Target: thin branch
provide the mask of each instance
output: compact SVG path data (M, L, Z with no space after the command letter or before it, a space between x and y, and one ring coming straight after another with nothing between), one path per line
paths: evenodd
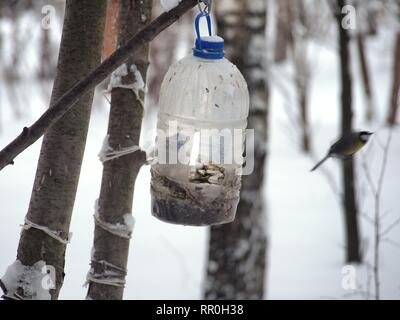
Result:
M371 193L375 196L377 192L376 189L375 185L372 179L369 168L367 164L366 157L362 157L362 164L367 181L367 183L371 190Z
M397 242L389 238L384 238L380 241L385 242L392 245L398 249L400 249L400 243Z
M374 197L374 246L373 271L374 277L375 295L375 299L378 300L380 299L380 277L379 272L380 250L380 245L383 240L387 241L387 239L382 239L382 235L388 232L395 226L400 223L400 219L397 220L382 232L381 231L381 221L382 217L380 211L380 205L384 179L387 165L390 144L392 139L392 130L390 127L389 129L386 141L384 146L376 136L376 141L378 141L378 145L383 149L383 157L382 162L379 173L378 180L377 184L375 185L370 174L366 159L364 157L362 163L366 178L367 178L367 182L371 189L372 193Z
M17 137L2 150L0 152L0 170L6 166L13 163L14 158L35 142L55 123L67 112L89 91L101 82L120 65L133 53L152 40L161 32L181 17L186 12L197 4L197 0L182 0L178 6L169 11L162 14L134 36L123 46L118 49L107 59L94 70L85 78L80 81L67 92L56 102L30 127L24 127L22 133Z
M375 224L375 223L374 219L369 216L367 215L369 214L364 213L360 215L362 216L361 217L365 219L365 221L366 221L372 225L373 227Z
M383 157L381 170L378 182L378 192L381 193L383 184L384 178L386 171L387 164L389 151L389 147L392 139L392 129L389 129L387 140L385 145L384 146L383 150L384 154Z
M383 231L380 234L381 237L388 234L391 230L400 224L400 217L397 219Z

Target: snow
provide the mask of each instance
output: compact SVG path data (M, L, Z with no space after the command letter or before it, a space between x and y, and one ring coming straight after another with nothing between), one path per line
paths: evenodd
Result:
M135 78L134 82L129 84L122 84L122 78L128 75L128 68L125 62L115 70L111 75L110 82L105 93L110 93L113 88L118 88L129 89L134 92L136 97L141 104L144 105L144 102L139 93L145 91L145 84L142 76L140 72L135 64L133 64L129 67L129 71L133 73Z
M114 150L109 144L109 135L108 135L104 138L102 146L98 154L99 160L103 163L107 161L109 161L131 153L141 150L142 149L138 146L124 147L118 150Z
M107 92L111 92L113 88L117 88L125 87L122 83L122 79L123 77L128 75L128 71L126 63L125 63L121 65L111 74L111 77L110 82L107 89Z
M29 219L25 218L25 224L21 227L26 230L32 228L39 230L40 230L45 233L52 238L62 243L63 244L68 244L70 241L72 237L72 233L69 233L68 238L69 239L64 239L61 237L60 236L61 232L59 231L54 231L45 226L41 226L28 220Z
M182 1L180 0L160 0L161 5L165 11L169 11L177 6Z
M135 225L135 220L133 216L131 216L133 215L128 213L123 216L125 226L127 230L131 233L132 233Z
M144 91L145 87L145 84L142 76L140 72L135 64L132 64L130 67L131 72L133 72L135 77L135 81L136 82L132 83L132 89L135 93L137 98L140 100L141 100L139 93L140 91ZM142 104L143 106L143 101Z
M131 214L127 214L123 215L123 218L124 222L122 223L117 223L113 224L103 220L102 219L99 214L98 209L99 211L98 200L96 200L95 203L95 212L94 216L96 224L105 230L111 233L120 237L129 239L131 236L135 222L134 218Z
M17 292L18 287L22 288L24 293L33 300L50 300L51 296L49 292L49 287L47 287L47 281L46 277L48 277L46 265L45 261L38 261L32 266L25 266L17 259L13 264L8 267L4 275L1 279L7 289L7 296L13 297Z

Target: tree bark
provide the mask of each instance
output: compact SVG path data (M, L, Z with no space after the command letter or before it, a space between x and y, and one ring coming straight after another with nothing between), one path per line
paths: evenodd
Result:
M301 133L301 148L303 152L307 153L311 151L311 139L309 121L309 103L308 101L309 87L311 75L311 70L307 52L309 35L307 34L308 30L306 12L303 1L298 0L292 10L294 28L299 25L307 31L300 33L295 33L293 36L293 57L295 70L294 81L296 89L296 101L299 107L299 121Z
M40 49L40 65L38 75L39 80L43 81L47 80L54 79L56 71L56 63L54 57L54 52L51 41L50 34L50 30L43 29L41 30Z
M397 124L397 117L400 101L400 33L397 33L396 41L395 46L394 52L393 69L393 78L391 94L390 107L387 122L389 126L393 126Z
M237 209L236 220L230 224L211 227L210 232L207 275L205 295L205 299L263 299L264 293L267 243L263 184L265 167L268 121L268 84L266 78L266 41L265 37L266 17L266 1L260 0L242 0L233 2L226 0L220 0L216 3L219 34L225 39L227 57L240 69L248 83L250 94L250 112L248 120L248 128L255 128L255 146L254 150L255 162L254 172L250 175L242 178L241 198Z
M98 215L101 220L111 224L124 224L125 214L131 215L135 181L141 165L146 161L146 154L142 151L138 151L103 163L104 164L100 195L98 202ZM114 150L126 147L130 147L139 145L140 134L143 115L143 106L144 92L140 92L140 99L136 96L134 90L116 87L112 89L111 100L111 107L108 130L108 140L110 147ZM121 237L106 230L96 223L95 227L94 246L90 273L93 278L111 280L107 275L107 271L114 272L121 283L125 282L126 269L128 260L129 242L128 238ZM145 25L146 21L151 19L151 0L120 0L120 22L118 42L120 46L124 45L128 39ZM145 81L148 65L148 45L145 45L126 61L128 74L122 78L122 84L131 84L138 80L130 66L136 66ZM103 299L110 300L123 299L123 285L111 285L89 280L88 299ZM104 260L108 263L100 263Z
M148 98L155 102L158 100L161 84L166 73L174 58L177 48L177 44L179 29L178 31L177 23L169 28L160 36L155 38L150 45L150 63L148 85ZM158 16L163 10L163 9L159 1L154 1L153 11L153 15Z
M361 30L357 35L357 49L360 63L362 80L363 84L364 92L366 100L366 115L365 117L367 121L372 121L374 115L373 96L371 83L370 79L370 75L368 61L365 48L365 36Z
M346 261L350 263L353 262L361 262L360 241L358 219L358 212L356 200L354 162L351 158L343 161L342 172L344 192L343 199L344 213L346 229ZM351 67L350 44L350 37L347 29L342 28L342 18L341 9L346 4L346 0L337 0L336 15L340 55L341 96L341 131L342 135L349 134L352 130L353 109L352 108L352 84Z
M36 224L47 228L58 233L59 237L67 239L85 145L93 96L92 89L60 120L46 132L42 145L33 189L26 219ZM90 71L96 67L100 60L106 0L95 1L87 0L78 1L68 0L66 4L66 10L57 71L50 105L52 109L56 101L78 81L88 75ZM56 288L50 292L53 300L57 298L63 282L66 244L56 240L37 228L33 227L28 229L23 228L18 249L17 258L24 265L31 266L41 260L54 267L56 272ZM30 293L21 291L19 295L25 298L30 299Z
M29 127L24 127L22 133L9 143L5 148L0 151L0 170L6 166L14 163L14 158L36 141L55 123L60 119L87 93L100 83L107 78L107 76L126 60L130 55L147 43L154 39L155 36L168 27L181 17L186 12L197 4L197 0L181 0L179 5L167 12L165 12L140 31L127 42L125 46L119 48L107 59L99 66L91 71L85 78L77 82L70 89L53 104L53 107L48 110L33 124Z
M118 37L119 15L119 0L107 0L107 12L106 16L104 36L102 54L102 62L106 59L115 51L117 47Z
M277 7L277 17L275 35L276 35L274 47L274 61L277 63L282 63L287 60L287 55L289 46L293 43L292 24L292 7L293 3L292 0L281 0L276 2Z

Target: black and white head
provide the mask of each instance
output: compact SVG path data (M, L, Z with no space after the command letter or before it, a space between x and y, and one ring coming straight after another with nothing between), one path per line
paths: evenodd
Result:
M362 142L367 143L370 137L373 133L371 132L365 131L361 131L359 134L359 138Z

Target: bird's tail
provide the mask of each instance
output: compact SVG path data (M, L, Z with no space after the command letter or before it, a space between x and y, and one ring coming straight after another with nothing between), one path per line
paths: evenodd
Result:
M326 161L330 156L329 154L327 155L320 161L310 170L311 172L314 171Z

